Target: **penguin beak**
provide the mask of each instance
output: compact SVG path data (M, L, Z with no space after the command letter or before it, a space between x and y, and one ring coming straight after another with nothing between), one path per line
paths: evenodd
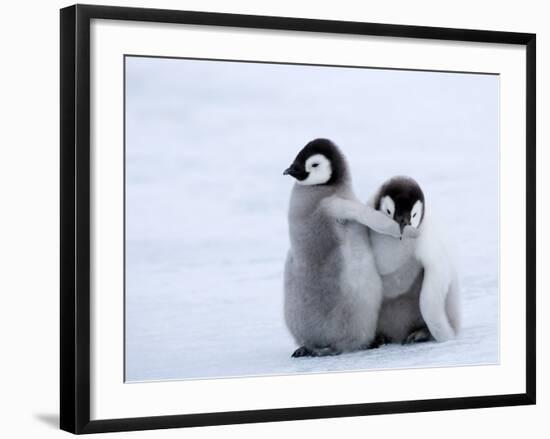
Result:
M295 178L301 180L302 180L308 175L305 171L301 169L302 168L294 163L290 166L290 167L285 170L284 169L283 175L290 175Z
M405 228L407 224L403 221L402 220L399 224L401 235L403 234L404 228Z
M407 225L410 225L410 221L407 217L406 215L404 216L399 216L395 218L399 226L401 234L402 236L404 230Z

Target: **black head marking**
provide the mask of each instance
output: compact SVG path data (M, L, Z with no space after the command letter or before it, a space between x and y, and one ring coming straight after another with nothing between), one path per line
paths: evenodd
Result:
M395 207L394 216L394 220L398 222L403 230L404 225L410 224L411 220L411 212L416 202L421 200L423 207L420 222L423 220L425 209L425 200L423 192L418 183L413 179L409 177L395 177L384 183L380 190L375 201L376 210L381 210L381 204L382 200L385 196L389 196L393 200Z
M330 139L319 138L309 142L298 154L289 168L284 173L289 174L298 180L302 181L306 179L309 174L305 169L306 161L312 156L316 154L321 154L327 158L331 164L332 171L330 179L324 185L336 184L349 179L346 160L340 150Z

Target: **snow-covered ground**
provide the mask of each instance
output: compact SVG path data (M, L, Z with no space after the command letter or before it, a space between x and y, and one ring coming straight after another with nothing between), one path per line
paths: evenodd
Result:
M126 380L133 381L200 378L393 368L467 365L498 363L498 80L496 76L180 60L169 59L127 58L126 235ZM286 215L288 199L293 182L281 174L304 144L316 137L329 137L339 144L350 161L356 194L366 200L379 184L394 174L412 175L423 186L429 209L454 245L462 287L465 326L458 339L445 343L427 343L410 346L393 346L334 357L290 359L295 347L283 321L282 272L288 244Z

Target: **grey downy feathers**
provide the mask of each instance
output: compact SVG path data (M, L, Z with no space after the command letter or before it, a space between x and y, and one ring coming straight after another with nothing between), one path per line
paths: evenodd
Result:
M378 313L382 300L382 282L377 271L368 236L363 226L373 227L380 233L400 237L399 227L396 222L372 208L359 202L353 193L349 171L345 158L333 142L327 139L316 139L304 147L284 174L297 179L291 194L288 216L290 240L290 247L285 264L284 281L285 302L284 307L286 324L299 347L292 356L313 356L332 355L367 348L374 340Z

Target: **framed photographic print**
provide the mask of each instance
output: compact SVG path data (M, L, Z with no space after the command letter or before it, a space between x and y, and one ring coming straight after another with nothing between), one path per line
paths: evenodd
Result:
M76 5L61 10L61 428L74 433L86 433L535 404L535 34L165 10Z

